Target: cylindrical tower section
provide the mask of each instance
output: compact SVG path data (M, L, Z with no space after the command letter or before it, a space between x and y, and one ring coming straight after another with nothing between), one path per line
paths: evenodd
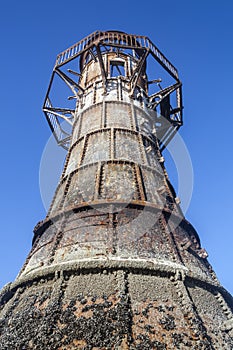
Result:
M147 94L147 86L145 62L139 72L133 96L131 96L130 78L143 58L139 54L129 55L118 51L103 52L101 56L104 70L107 78L105 84L102 78L98 56L87 54L81 57L80 63L81 69L79 84L85 92L76 107L70 147L67 156L63 172L48 214L47 221L55 222L57 217L63 228L58 240L50 242L51 251L48 257L48 245L41 245L41 239L46 241L46 235L50 235L51 228L42 233L42 227L35 241L32 254L22 273L23 275L46 266L88 259L131 259L148 258L158 263L161 259L182 264L174 244L170 247L166 240L172 239L167 229L164 213L175 215L182 221L181 212L176 203L163 163L155 130L153 116L146 106ZM163 248L159 248L157 234L161 244ZM145 239L145 234L151 237Z

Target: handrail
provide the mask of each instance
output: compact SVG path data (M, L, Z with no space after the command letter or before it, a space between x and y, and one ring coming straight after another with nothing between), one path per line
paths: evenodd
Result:
M75 44L65 50L58 55L56 60L55 67L61 66L65 64L89 49L93 44L98 42L113 46L119 46L123 48L129 48L134 49L143 48L148 49L157 61L166 69L169 74L179 81L178 72L174 66L151 41L148 37L117 32L107 32L95 31Z

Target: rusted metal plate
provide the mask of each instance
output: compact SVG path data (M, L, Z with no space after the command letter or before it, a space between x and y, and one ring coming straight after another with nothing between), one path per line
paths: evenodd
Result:
M212 340L222 349L232 347L232 339L227 332L222 329L221 322L224 318L223 312L212 293L206 293L205 289L196 285L188 288L194 289L196 296L190 291L198 307L198 315L190 298L184 303L184 297L179 295L182 289L187 290L182 281L179 288L165 276L128 272L121 270L101 270L78 274L74 272L64 273L58 278L44 278L21 288L13 297L14 312L7 315L0 323L0 333L3 349L15 349L19 348L44 350L46 348L75 350L80 349L117 349L121 350L154 349L207 349L212 347ZM216 318L219 326L216 330L212 325ZM211 308L212 321L209 317L209 299Z

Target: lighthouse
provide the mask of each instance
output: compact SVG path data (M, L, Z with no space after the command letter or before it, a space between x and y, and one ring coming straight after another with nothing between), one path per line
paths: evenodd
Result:
M193 227L185 218L165 167L163 152L183 124L182 85L175 67L148 37L115 31L96 31L61 53L57 56L43 107L44 114L58 145L67 150L64 167L46 218L38 223L34 230L32 249L15 281L5 286L0 293L0 350L26 349L87 350L129 349L134 350L157 349L211 349L216 350L233 348L233 301L231 296L220 284L207 258L208 254L201 245L199 236Z

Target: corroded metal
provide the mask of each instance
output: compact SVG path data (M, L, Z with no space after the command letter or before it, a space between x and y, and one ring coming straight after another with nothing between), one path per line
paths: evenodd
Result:
M35 226L32 249L15 282L4 287L0 295L0 349L55 349L60 350L87 349L231 349L233 345L233 333L232 298L219 283L207 259L207 253L201 246L198 235L193 227L184 218L173 188L168 179L161 151L182 123L181 85L176 69L147 38L116 32L95 32L59 55L56 62L44 107L45 114L59 144L69 148L62 175L46 218ZM75 107L53 107L50 98L55 75L59 76L74 94ZM150 53L176 82L163 88L159 78L148 80L146 60ZM79 71L70 67L66 73L61 68L79 57ZM170 108L170 95L176 91L177 105ZM158 90L149 95L149 83L158 83ZM72 125L72 132L63 129L60 119Z
M118 85L118 100L127 100L126 96L143 101L151 115L157 125L157 136L160 148L162 151L182 124L182 96L181 83L179 79L177 70L153 43L147 37L127 34L119 32L102 32L98 31L93 33L58 55L56 61L43 107L44 112L51 129L58 143L67 150L69 148L71 133L67 132L62 124L63 120L71 124L76 120L73 109L67 108L54 107L52 102L51 91L54 85L55 76L58 76L65 82L73 94L69 99L76 99L76 110L82 109L92 97L93 104L102 101L102 94L105 94ZM152 57L159 65L162 69L161 73L164 78L166 85L167 77L165 73L172 78L171 85L162 87L163 83L158 77L159 71L153 72L152 79L148 81L146 73L147 58ZM170 99L172 93L176 94L176 103L172 106ZM112 75L114 68L118 73L118 79ZM75 64L76 70L70 69L69 66L71 63ZM153 85L153 93L150 93L151 87ZM78 76L78 82L73 79ZM128 93L122 94L123 89ZM164 115L161 119L159 112ZM64 104L65 100L59 102Z

